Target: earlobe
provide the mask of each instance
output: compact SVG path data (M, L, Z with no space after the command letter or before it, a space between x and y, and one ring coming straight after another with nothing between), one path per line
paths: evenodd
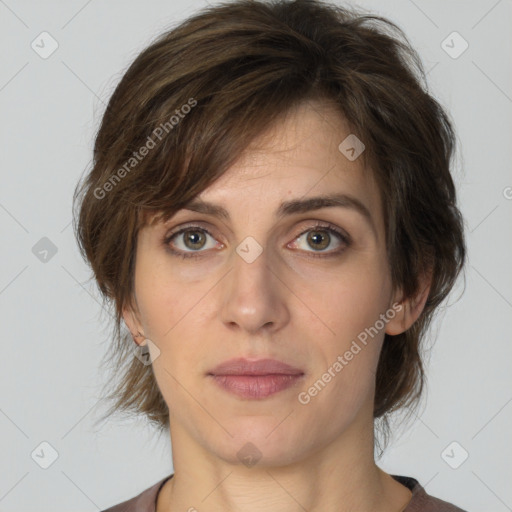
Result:
M146 345L146 339L139 321L131 308L125 307L123 310L123 319L126 325L132 336L133 340L137 345L142 346Z
M429 295L431 284L430 276L421 280L419 292L414 296L407 299L401 299L396 301L401 307L394 308L397 313L386 325L385 333L394 336L402 333L408 330L420 316L424 308ZM402 296L401 290L398 296Z

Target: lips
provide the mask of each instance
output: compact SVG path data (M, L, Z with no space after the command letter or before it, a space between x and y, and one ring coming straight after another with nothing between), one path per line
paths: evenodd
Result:
M228 360L213 368L208 374L223 390L246 399L262 399L296 385L305 374L302 370L280 361L272 359L249 360L242 358Z
M250 375L254 376L275 375L297 375L305 373L297 368L280 361L272 359L262 359L253 361L242 358L232 359L220 364L211 371L210 374L215 375Z

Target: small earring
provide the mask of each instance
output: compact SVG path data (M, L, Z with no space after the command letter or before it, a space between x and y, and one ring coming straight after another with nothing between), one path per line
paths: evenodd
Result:
M139 330L138 333L135 335L132 333L131 332L133 340L138 346L139 344L136 340L136 338L141 338L145 339L145 337Z

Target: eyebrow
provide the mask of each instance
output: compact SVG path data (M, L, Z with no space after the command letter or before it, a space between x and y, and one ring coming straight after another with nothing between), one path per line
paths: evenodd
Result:
M335 207L339 207L351 209L359 213L367 222L377 236L377 231L372 217L368 208L358 199L352 196L345 194L333 194L329 195L317 196L303 199L297 199L281 203L275 215L279 219L293 214L304 213L324 208ZM183 209L214 216L229 222L230 218L229 212L223 207L219 205L201 200L195 199L186 204Z

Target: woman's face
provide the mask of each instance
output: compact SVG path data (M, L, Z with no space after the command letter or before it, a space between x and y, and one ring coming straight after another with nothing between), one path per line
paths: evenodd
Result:
M171 435L193 443L210 456L238 464L249 459L272 466L299 461L335 443L371 434L375 373L385 331L396 333L400 318L392 289L386 252L383 213L378 189L370 172L362 172L361 159L349 160L353 152L340 144L351 132L341 116L320 103L306 103L278 123L217 181L200 195L194 206L181 210L169 221L141 229L138 239L135 274L136 315L126 309L124 317L132 332L141 331L150 342L155 377L170 411ZM221 363L242 357L248 364L233 364L228 370L216 369ZM286 370L277 365L249 363L269 358L293 367ZM330 197L330 206L321 203Z

